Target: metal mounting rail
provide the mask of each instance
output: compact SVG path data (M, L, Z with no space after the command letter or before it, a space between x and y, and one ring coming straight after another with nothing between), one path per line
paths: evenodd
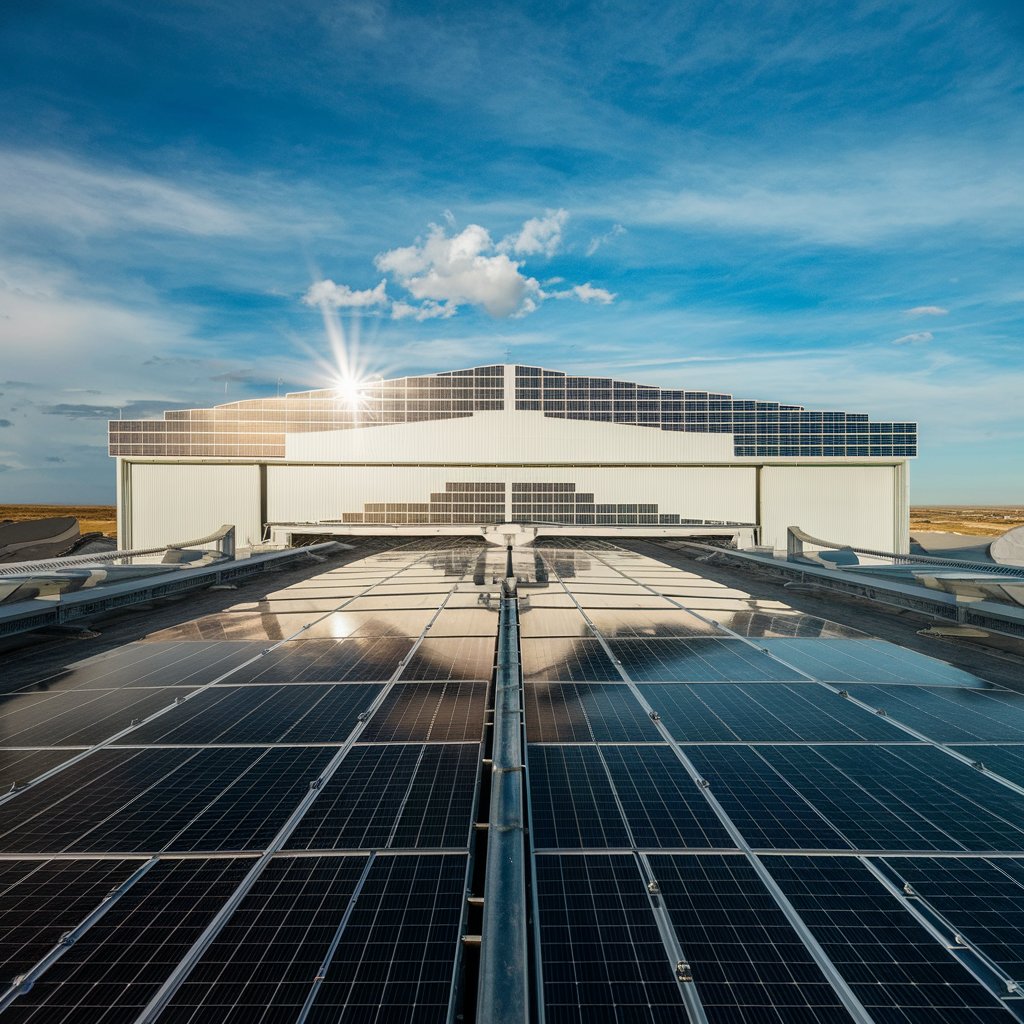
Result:
M950 559L936 556L889 552L830 541L814 537L797 526L790 526L787 531L787 549L790 559L801 556L804 544L811 544L818 547L836 550L846 550L861 554L889 559L898 564L915 564L920 563L968 570L974 572L1019 577L1024 578L1024 567L974 561L962 559Z
M495 682L491 796L488 829L488 843L483 910L477 1019L492 1024L522 1024L529 1020L529 988L527 960L523 754L521 739L521 679L516 599L506 587L499 611L498 657Z

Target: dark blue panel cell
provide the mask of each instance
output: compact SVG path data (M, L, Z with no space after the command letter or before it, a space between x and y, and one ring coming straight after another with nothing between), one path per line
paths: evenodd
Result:
M441 682L401 683L395 684L360 735L360 742L383 741L390 742L420 740L451 742L481 739L488 683L457 680Z
M533 840L536 848L630 848L631 843L603 763L594 746L531 745L529 749L529 782L532 806Z
M751 847L773 849L849 849L851 845L823 815L757 753L762 749L740 746L690 746L683 749L701 775L710 783L710 789Z
M528 683L524 688L527 736L531 742L663 742L662 736L628 685L603 684L538 682Z
M67 931L74 929L100 904L111 890L123 882L145 862L140 860L37 860L33 861L0 861L0 986L6 987L14 978L39 962Z
M286 846L291 849L374 849L390 847L465 847L468 841L480 755L478 744L394 745L354 745L290 835Z
M801 678L800 674L776 661L740 640L686 639L644 641L618 640L610 642L611 651L621 662L631 678L638 681L678 681L685 682L763 680L791 680Z
M466 855L386 856L375 859L308 1015L308 1024L341 1024L372 1021L402 1021L416 1024L446 1021L459 952L459 932L466 895Z
M763 861L856 996L876 1021L949 1021L1006 1023L1008 1015L1002 1005L921 926L858 860L851 858L788 857L767 857Z
M134 1021L252 867L252 859L162 860L129 889L127 893L22 995L5 1011L4 1019L24 1024L100 1024L127 1024Z
M297 1018L338 929L368 858L364 856L276 858L268 863L251 889L181 986L159 1020L165 1024L188 1021L216 1021L220 1024L251 1024Z
M15 694L0 698L0 744L8 746L47 746L68 745L89 746L107 739L133 723L173 704L175 697L185 695L187 690L148 689L124 687L116 690L99 690L87 689L41 694L37 692Z
M21 786L46 772L79 753L79 751L63 749L49 750L30 750L0 749L0 791L5 793L11 790L11 786Z
M849 1022L850 1018L833 989L746 857L713 855L683 856L650 855L649 861L685 957L692 970L696 990L710 1023L768 1019L814 1022Z
M1024 860L967 858L902 858L890 858L884 863L901 888L903 883L909 884L917 896L945 919L953 930L987 955L1013 978L1024 977Z
M977 746L960 746L952 748L959 753L982 765L989 771L999 775L1019 786L1024 787L1024 746L1011 746L979 745Z
M535 879L546 1019L554 1024L615 1024L628 1021L638 1024L666 1024L687 1020L674 970L661 939L642 878L632 855L537 856Z
M875 708L883 708L888 715L938 742L1024 742L1024 694L1004 690L954 687L885 686L851 685L848 689L853 696Z
M1024 798L930 745L906 745L894 747L847 745L815 747L781 746L757 748L760 753L858 848L882 850L968 850L976 852L1024 849Z
M275 835L336 751L329 748L272 748L104 749L18 796L4 808L0 849L13 852L135 852L261 849Z
M195 695L170 711L132 733L129 741L133 743L181 744L232 743L328 743L344 741L352 731L359 715L367 710L381 690L380 684L351 683L338 685L308 685L213 687Z
M636 847L733 848L735 844L713 809L674 752L667 746L648 746L640 747L609 745L600 749Z

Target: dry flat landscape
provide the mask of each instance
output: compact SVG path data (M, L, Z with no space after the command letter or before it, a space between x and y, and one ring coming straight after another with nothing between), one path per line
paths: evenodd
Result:
M100 532L113 538L116 534L116 510L114 506L39 505L0 505L0 521L6 520L25 521L61 516L75 516L79 521L81 533Z
M1016 526L1024 525L1024 506L917 506L910 509L910 532L920 531L947 532L989 537L995 537Z

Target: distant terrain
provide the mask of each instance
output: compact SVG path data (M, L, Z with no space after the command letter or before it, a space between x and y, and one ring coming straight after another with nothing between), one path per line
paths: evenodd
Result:
M990 537L995 537L1016 526L1024 525L1024 506L915 506L910 509L910 532L921 531L944 532Z
M116 537L116 510L114 506L97 505L0 505L0 521L5 520L26 521L61 516L74 516L78 519L81 533L100 532L109 537Z
M910 512L910 531L945 532L994 537L1013 527L1024 524L1024 506L914 506ZM116 511L114 506L77 505L0 505L0 519L27 520L58 516L74 515L79 519L81 532L86 533L97 531L112 537L116 536Z

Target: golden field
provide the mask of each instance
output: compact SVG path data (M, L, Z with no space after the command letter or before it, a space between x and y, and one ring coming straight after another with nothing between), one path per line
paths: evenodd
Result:
M910 530L959 533L978 536L995 537L1014 527L1024 524L1024 506L912 506L910 512Z
M23 521L62 516L75 516L79 521L81 533L100 532L111 537L116 537L116 510L114 506L76 505L0 505L0 521L7 520Z

